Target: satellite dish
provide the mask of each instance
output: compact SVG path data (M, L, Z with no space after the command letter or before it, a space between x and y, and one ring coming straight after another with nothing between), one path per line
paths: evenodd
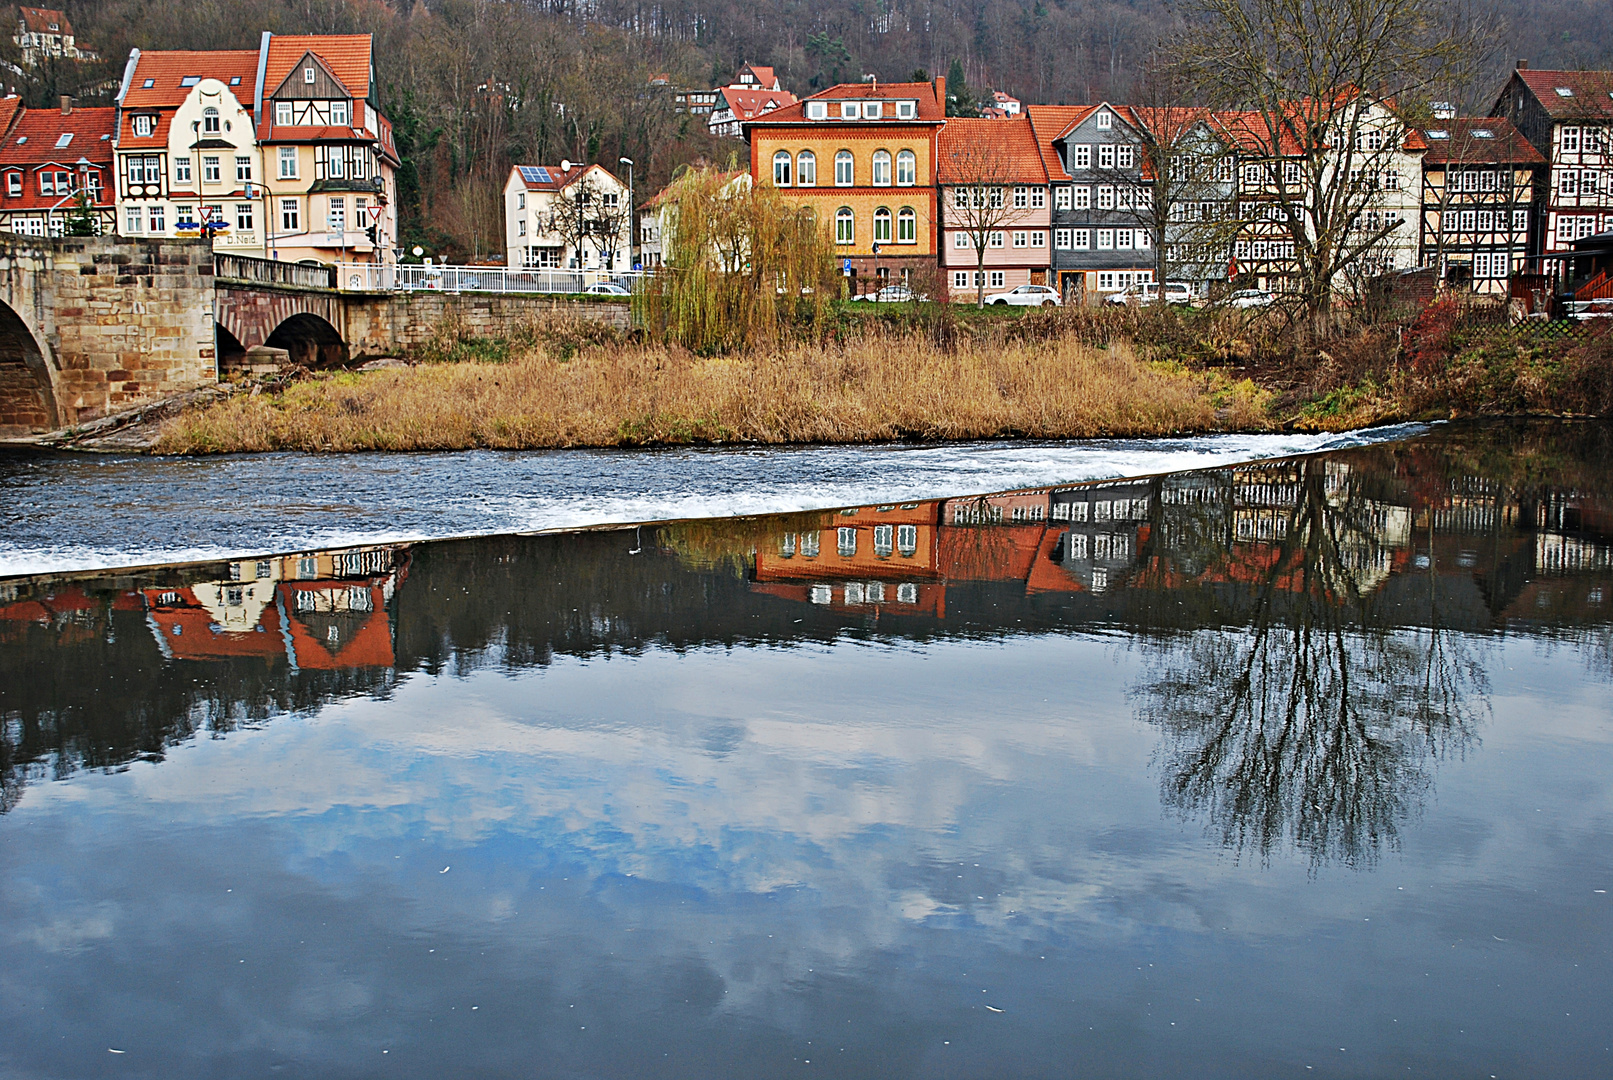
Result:
M561 168L563 172L571 170L572 164L568 159L563 159L561 163Z

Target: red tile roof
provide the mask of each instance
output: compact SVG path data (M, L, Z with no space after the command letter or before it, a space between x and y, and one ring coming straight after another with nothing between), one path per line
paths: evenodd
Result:
M150 136L143 137L135 135L133 126L134 116L128 112L124 113L116 138L118 149L126 150L135 149L146 149L161 150L166 148L171 124L174 114L173 110L158 113ZM142 115L149 115L149 110L142 110Z
M113 156L111 138L114 128L116 110L111 107L75 108L70 115L63 115L60 109L24 109L0 148L0 165L34 166L47 163L76 164L82 157L95 164L110 166ZM73 135L66 146L57 146L62 136Z
M621 180L602 166L573 163L569 170L563 170L558 166L544 166L516 165L511 167L515 176L526 190L555 192L561 190L575 182L588 172L596 169L620 184ZM541 169L552 179L544 181L531 171L535 169Z
M1056 139L1092 111L1096 106L1052 106L1030 105L1025 108L1024 112L1035 134L1038 151L1041 157L1049 180L1054 182L1072 179L1065 170L1054 145Z
M937 87L933 82L916 83L857 83L836 85L786 107L771 111L761 122L772 123L851 124L865 123L873 124L910 123L914 121L898 121L888 117L877 120L842 120L837 118L821 121L808 121L805 116L805 102L823 100L829 101L855 99L917 100L917 121L940 124L946 121L945 104L937 95Z
M70 22L61 10L19 6L19 11L27 31L38 34L73 36L74 32Z
M797 100L794 94L788 91L737 89L730 87L721 90L721 95L733 112L736 120L742 121L753 119L780 108L794 104Z
M937 142L937 167L939 184L977 183L988 179L1007 183L1046 184L1049 178L1034 129L1026 116L1002 119L950 118L939 134Z
M252 105L258 58L257 50L214 51L191 51L141 52L121 102L125 110L175 108L184 102L193 88L180 85L185 78L216 79L226 84L243 105Z
M1465 163L1498 163L1539 164L1545 161L1540 154L1507 119L1495 117L1465 117L1432 122L1423 133L1429 149L1424 161L1430 164Z
M20 114L22 110L22 101L17 95L12 94L0 99L0 138L8 132L11 124Z
M763 88L771 88L777 81L774 67L769 66L747 65L741 69L741 73L747 69L753 73L759 85Z
M372 62L372 36L367 34L351 35L276 35L271 37L265 71L264 90L266 95L276 89L308 51L314 52L357 100L369 97Z
M1613 72L1606 71L1544 70L1527 69L1514 72L1514 78L1520 79L1540 102L1547 113L1555 119L1613 119ZM1567 95L1559 93L1559 89L1569 91Z

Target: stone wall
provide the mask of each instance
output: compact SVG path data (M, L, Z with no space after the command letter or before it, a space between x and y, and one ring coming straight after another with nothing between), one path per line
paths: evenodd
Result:
M16 238L0 239L0 298L10 311L1 313L0 349L0 432L16 434L51 426L66 426L216 381L213 320L213 257L208 243L201 240L139 242L109 238ZM25 370L35 387L31 395L23 385Z
M525 322L552 312L584 320L603 322L624 330L630 328L630 311L627 303L562 299L530 294L452 294L425 291L399 294L346 298L346 325L343 332L354 357L403 354L427 342L447 318L457 318L467 336L494 338L507 337Z

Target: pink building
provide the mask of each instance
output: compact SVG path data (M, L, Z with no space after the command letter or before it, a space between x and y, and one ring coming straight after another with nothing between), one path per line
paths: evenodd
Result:
M1049 178L1029 118L1018 116L1004 119L950 119L938 135L937 162L942 233L941 262L946 289L953 300L971 300L982 283L989 295L1025 284L1047 284L1050 264L1050 215ZM981 267L976 244L983 238L985 258Z

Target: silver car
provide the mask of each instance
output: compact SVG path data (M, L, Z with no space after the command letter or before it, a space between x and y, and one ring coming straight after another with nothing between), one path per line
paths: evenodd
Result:
M1228 306L1234 309L1242 310L1268 307L1275 303L1276 298L1274 294L1266 290L1255 288L1235 290L1227 299Z
M1054 288L1045 285L1027 284L1005 292L987 296L985 302L992 305L1031 306L1058 306L1062 303L1058 293Z

